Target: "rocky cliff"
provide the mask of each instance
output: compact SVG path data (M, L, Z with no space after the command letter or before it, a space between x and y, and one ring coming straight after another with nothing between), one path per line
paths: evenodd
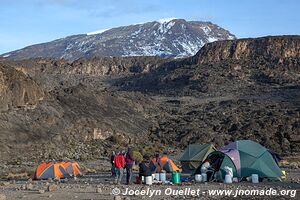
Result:
M126 74L133 74L146 73L156 68L160 65L169 59L163 59L159 57L129 57L121 58L115 57L113 58L104 58L82 59L77 60L73 62L70 62L66 60L45 59L37 58L39 59L34 59L18 61L12 61L7 60L5 62L26 74L37 74L44 73L51 74L80 75L103 76Z
M12 108L29 108L29 107L33 108L42 100L44 96L43 92L35 82L30 78L25 76L24 74L9 66L4 65L0 62L0 98L1 100L0 111L6 111Z
M223 41L206 44L195 56L175 62L167 62L160 67L147 74L142 74L136 77L131 77L127 78L128 84L124 86L128 90L151 91L155 92L160 91L164 91L170 94L180 95L202 95L207 94L211 95L221 91L234 92L241 92L241 88L255 89L262 86L272 87L276 85L282 86L292 84L299 84L299 36L289 36L279 37L268 37L253 39L240 39L232 41ZM129 80L131 78L136 81Z
M259 57L267 58L271 60L276 60L276 59L280 62L287 58L294 58L296 59L300 57L300 45L299 36L293 36L279 37L273 36L275 37L265 37L254 39L241 39L237 40L216 42L210 43L206 45L194 56L199 64L219 62L223 60L243 60L256 59Z

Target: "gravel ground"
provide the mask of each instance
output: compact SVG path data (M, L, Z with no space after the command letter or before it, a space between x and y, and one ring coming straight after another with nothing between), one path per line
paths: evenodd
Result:
M300 190L300 170L295 170L293 171L288 171L288 179L282 182L266 182L255 184L245 182L232 184L214 183L183 183L180 185L172 185L168 184L164 185L156 185L148 186L135 184L128 186L124 184L118 185L113 184L113 180L108 173L102 173L86 175L79 178L56 181L51 180L43 181L21 180L12 180L8 181L4 180L0 180L0 194L5 195L7 200L14 199L34 200L41 199L79 199L83 200L112 199L164 199L216 199L232 199L232 197L224 196L209 195L207 191L217 189L223 190L226 189L236 191L237 189L242 190L257 190L270 189L271 188L277 191L284 190L296 191L298 193L295 197L291 197L292 195L283 196L279 195L275 197L278 199L299 199L298 197ZM127 190L141 191L142 190L156 192L161 190L162 195L154 195L150 197L150 193L144 196L140 195L113 195L112 190L117 187L123 194ZM194 191L200 190L199 197L191 192L187 195L166 195L165 192L176 192L180 190L187 193L189 189ZM274 199L274 196L240 196L235 199ZM0 200L4 199L0 195ZM114 192L118 192L117 188Z

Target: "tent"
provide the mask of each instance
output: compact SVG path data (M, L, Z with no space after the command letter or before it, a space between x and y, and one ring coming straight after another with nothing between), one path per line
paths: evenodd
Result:
M62 161L61 163L67 173L71 176L75 176L82 175L82 174L79 164L77 162L70 160L66 161Z
M271 154L278 166L279 166L279 164L282 159L282 157L278 154L275 152L271 150L268 150L270 154Z
M157 163L155 158L153 158L150 162L149 166L152 173L155 172L161 172L163 170L167 172L168 173L172 172L181 171L181 169L179 169L171 159L166 156L164 156L160 158L160 164Z
M267 149L261 145L257 143L250 140L240 140L235 142L231 143L224 147L219 151L213 152L207 156L207 160L209 161L214 172L220 174L220 178L224 179L226 174L225 169L226 166L232 168L234 177L245 178L257 173L260 178L264 178L280 180L281 175L282 177L282 172L273 157ZM201 173L201 166L199 166L195 173Z
M208 155L216 150L214 146L210 144L190 144L185 150L179 160L180 161L182 166L183 172L191 173L195 171L200 164L206 159Z
M35 172L35 174L34 178L37 179L49 179L60 178L64 178L69 177L69 175L66 171L63 165L60 163L55 162L51 161L52 162L44 162L38 166Z

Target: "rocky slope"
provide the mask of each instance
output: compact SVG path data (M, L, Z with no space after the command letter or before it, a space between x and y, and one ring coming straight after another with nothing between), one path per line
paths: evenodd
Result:
M60 39L50 42L31 46L5 54L1 56L11 59L24 59L41 57L46 58L51 58L73 60L80 58L105 57L148 56L175 57L185 57L194 55L205 43L221 40L235 39L235 36L228 31L210 22L188 21L181 19L170 19L151 22L115 28L89 34L75 35Z
M291 36L289 37L270 37L254 39L244 39L232 41L210 43L206 45L193 57L178 62L174 65L167 63L147 74L123 78L116 84L125 90L145 92L152 95L160 94L169 98L163 98L161 105L161 110L169 114L160 118L157 126L152 128L153 140L162 141L167 144L171 141L177 145L182 146L196 142L211 142L220 146L227 142L241 138L247 139L251 138L281 153L294 152L300 152L300 133L299 129L300 121L300 36Z
M150 73L127 77L120 81L120 84L124 84L124 80L129 82L123 88L131 90L160 92L177 95L187 95L191 96L196 95L214 95L218 93L231 92L242 93L241 89L250 90L254 91L260 88L265 88L269 89L278 86L299 84L299 53L300 51L299 36L288 36L284 37L268 37L253 39L242 39L231 41L223 41L206 44L195 56L179 61L175 63L170 61Z
M41 97L33 92L42 89L45 93L44 98L31 109L13 107L0 113L0 143L2 148L1 159L13 157L20 160L30 158L34 160L55 158L60 159L65 157L84 160L106 156L111 149L132 145L148 153L161 149L182 148L191 143L213 143L218 147L237 139L253 139L284 155L299 154L300 142L300 40L300 36L283 36L215 42L205 45L195 56L181 60L163 59L154 57L93 59L68 62L64 60L38 59L22 61L2 61L2 66L10 66L15 68L13 73L18 74L38 87L32 89L32 96ZM35 149L41 146L46 147L37 152ZM27 153L22 153L25 147Z
M300 56L300 45L299 36L288 36L284 37L265 37L254 39L243 39L213 43L208 44L197 53L194 57L199 64L208 63L215 63L219 62L223 60L247 60L252 59L256 60L260 57L272 61L277 61L281 63L286 59L293 58L298 59ZM277 64L276 62L271 64Z
M32 109L42 100L44 95L42 90L34 81L27 77L21 72L17 71L13 68L9 66L4 65L0 62L0 112L4 112L10 109L17 108L27 108L31 107Z

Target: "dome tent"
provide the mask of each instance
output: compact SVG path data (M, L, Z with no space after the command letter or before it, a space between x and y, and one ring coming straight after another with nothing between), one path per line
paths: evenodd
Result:
M48 162L44 162L40 164L37 168L35 172L34 178L37 179L49 179L62 178L66 178L71 176L66 172L66 171L63 165L60 163L52 161Z
M60 179L72 177L80 175L82 175L82 172L78 163L74 161L70 160L65 160L67 161L58 162L54 161L44 162L40 164L37 168L35 172L34 178L37 179L51 179L60 178Z
M167 172L168 173L181 171L175 164L168 156L165 155L160 158L160 165L156 162L156 158L154 158L150 161L149 166L150 166L150 170L152 173L155 172L161 172L163 170Z
M182 166L183 172L191 173L195 171L200 164L206 159L208 155L216 150L214 146L210 144L190 144L185 150L181 156L179 160L180 161Z
M78 163L74 161L70 160L65 160L67 161L62 161L61 163L67 173L71 176L76 176L80 175L78 176L82 175L81 169Z
M275 161L273 157L267 149L261 145L253 141L249 140L240 140L229 144L221 149L220 151L212 152L207 158L215 172L220 172L223 180L225 176L225 166L232 168L234 177L242 178L251 176L253 174L257 174L261 178L265 178L279 180L282 175L282 171L281 170ZM197 169L195 173L201 173L201 164Z

